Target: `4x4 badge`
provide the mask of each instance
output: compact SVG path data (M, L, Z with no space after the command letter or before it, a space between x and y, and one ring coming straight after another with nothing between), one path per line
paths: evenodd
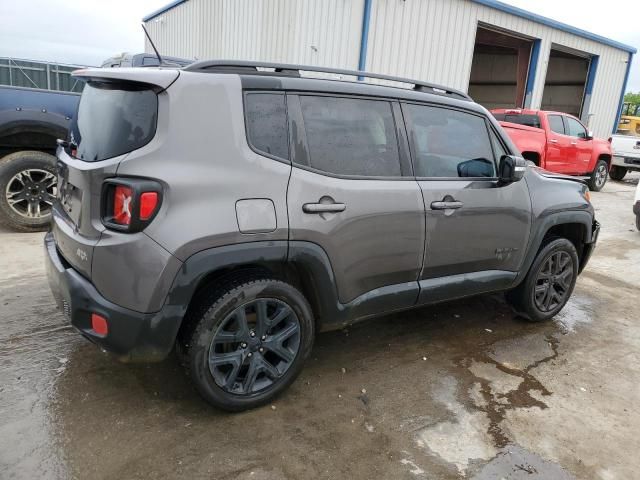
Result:
M498 260L505 260L509 259L512 253L518 251L518 248L512 247L505 247L503 248L497 248L495 251L495 255Z

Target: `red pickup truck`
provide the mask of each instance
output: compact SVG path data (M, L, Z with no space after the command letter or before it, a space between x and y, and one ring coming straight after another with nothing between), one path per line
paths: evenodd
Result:
M612 157L610 141L594 138L591 132L576 118L565 113L523 109L495 109L491 112L521 152L524 158L549 171L571 175L588 177L588 183L591 190L600 191L604 186L607 180Z

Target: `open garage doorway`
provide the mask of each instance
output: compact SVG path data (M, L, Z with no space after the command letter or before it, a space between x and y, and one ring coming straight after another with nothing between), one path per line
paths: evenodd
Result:
M590 93L590 85L588 85L588 79L592 80L595 74L595 62L586 54L582 55L574 53L552 46L550 53L541 106L542 110L550 110L568 113L582 119L586 123L588 123L588 107L585 103L585 95Z
M499 30L494 30L487 26L478 26L476 36L468 92L474 100L489 109L496 108L519 108L524 106L527 79L532 47L532 40L507 32Z

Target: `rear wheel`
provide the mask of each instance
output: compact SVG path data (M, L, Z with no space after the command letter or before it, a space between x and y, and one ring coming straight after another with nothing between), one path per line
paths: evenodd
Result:
M541 249L524 280L518 287L507 294L507 298L517 312L524 317L532 321L543 321L549 319L558 313L564 306L568 300L574 288L579 268L579 261L575 247L571 241L563 238L558 238L551 241Z
M185 354L186 368L199 393L210 403L219 408L230 411L239 411L253 408L268 402L283 391L295 380L312 348L314 336L314 323L311 308L301 292L289 284L274 279L247 280L228 289L223 289L202 300L200 307L188 321L194 322L194 326L182 341L181 349Z
M613 165L609 173L611 179L617 181L621 181L625 176L627 172L627 170L625 167L621 167Z
M608 176L609 170L607 162L603 160L598 160L594 169L588 182L590 190L595 191L599 191L603 188L606 183Z
M5 156L0 162L0 223L5 225L15 230L27 232L45 230L49 226L53 202L55 198L57 178L55 167L56 160L54 156L38 151L22 151Z

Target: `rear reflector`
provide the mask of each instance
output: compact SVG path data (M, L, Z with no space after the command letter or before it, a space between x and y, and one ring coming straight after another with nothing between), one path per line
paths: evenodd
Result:
M91 322L93 331L98 335L102 336L106 336L108 333L108 324L106 318L96 313L91 313Z
M151 218L155 212L156 208L158 205L158 192L143 192L140 197L140 220L147 220Z

